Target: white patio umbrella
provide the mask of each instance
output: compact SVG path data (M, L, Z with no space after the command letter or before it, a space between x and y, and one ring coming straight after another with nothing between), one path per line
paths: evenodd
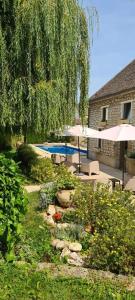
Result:
M129 124L120 124L122 125L115 126L108 129L106 129L102 131L100 131L99 137L100 139L104 139L118 142L119 141L128 141L135 140L135 126L133 126Z
M131 141L135 140L135 126L134 126L127 124L120 124L122 125L115 126L105 130L101 131L100 130L99 137L100 139L111 140L111 141L120 142ZM125 163L125 159L123 156L122 178L122 185L124 188L124 179ZM123 143L123 147L124 149L124 145ZM124 152L123 150L123 154L124 156Z
M73 126L68 129L64 130L63 135L66 136L74 136L78 137L78 146L79 162L79 174L80 172L80 146L79 137L94 138L94 137L98 138L99 137L99 133L98 131L91 128L86 127L81 125L75 125L77 126Z

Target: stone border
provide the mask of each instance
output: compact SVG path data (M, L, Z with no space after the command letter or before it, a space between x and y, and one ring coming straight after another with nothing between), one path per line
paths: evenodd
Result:
M65 265L57 265L53 263L49 263L43 262L45 263L39 263L36 271L41 272L41 271L45 271L50 272L50 275L52 275L55 277L67 277L80 278L88 280L92 280L94 283L95 279L97 280L110 280L110 282L118 284L122 284L122 286L126 288L129 291L135 291L135 277L130 276L118 275L115 274L110 272L100 270L96 270L88 268L80 267L76 267Z

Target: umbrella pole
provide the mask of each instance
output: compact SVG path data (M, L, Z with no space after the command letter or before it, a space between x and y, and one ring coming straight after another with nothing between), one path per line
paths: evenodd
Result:
M65 142L66 152L66 162L67 160L67 141Z
M123 163L122 176L122 191L124 188L124 178L125 166L124 168L125 164L123 161Z
M78 167L79 170L79 174L80 172L80 149L79 140L79 136L78 139L78 148L79 160L79 169Z
M122 173L122 191L124 189L125 177L125 143L123 140L123 160Z

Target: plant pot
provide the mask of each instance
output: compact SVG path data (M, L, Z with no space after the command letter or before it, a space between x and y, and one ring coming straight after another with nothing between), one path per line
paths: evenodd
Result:
M71 206L72 202L72 196L74 195L75 191L76 190L62 190L58 191L56 195L59 203L63 208L67 208Z
M126 164L127 170L130 175L135 175L135 159L133 158L126 157Z

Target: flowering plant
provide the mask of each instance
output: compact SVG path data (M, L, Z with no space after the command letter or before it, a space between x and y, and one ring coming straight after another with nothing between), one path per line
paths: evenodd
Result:
M62 216L63 215L59 212L56 212L53 216L53 217L55 220L56 221L57 221L61 220Z

